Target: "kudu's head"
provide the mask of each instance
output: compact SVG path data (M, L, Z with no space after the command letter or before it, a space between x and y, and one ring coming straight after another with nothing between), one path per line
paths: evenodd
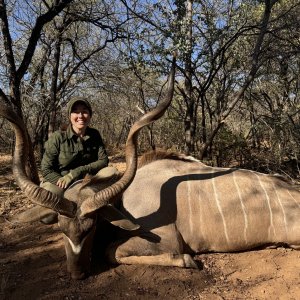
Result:
M122 194L130 184L134 178L137 167L137 139L139 131L145 126L160 118L165 112L172 100L174 88L175 68L175 57L169 77L167 95L165 100L154 109L143 116L133 124L127 139L125 152L126 158L126 169L123 175L117 179L113 168L103 169L103 174L100 173L99 178L93 178L87 182L84 181L73 184L65 193L63 198L42 188L30 180L25 170L25 165L28 155L28 138L23 121L13 110L11 107L5 106L0 107L0 116L4 117L13 125L16 137L16 140L13 163L13 173L18 185L27 197L38 206L24 213L17 217L17 221L31 221L46 217L53 214L57 215L58 224L64 236L68 270L74 279L81 279L87 276L90 270L90 264L92 245L95 229L96 219L99 214L110 221L114 224L127 229L136 229L136 226L127 220L122 220L122 216L120 216L112 206L115 200L120 198Z

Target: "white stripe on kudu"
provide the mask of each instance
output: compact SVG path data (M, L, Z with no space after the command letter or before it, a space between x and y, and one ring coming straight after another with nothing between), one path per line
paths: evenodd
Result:
M235 172L233 172L233 178L234 184L236 188L238 195L241 206L243 213L245 223L244 228L244 237L246 244L247 242L247 236L248 222L248 218L245 205L244 204L241 191L237 182L236 175L235 177Z
M272 182L272 186L277 198L277 200L282 211L283 217L283 221L285 230L286 238L287 238L288 229L287 226L287 222L286 213L283 205L279 195L275 186L274 182Z
M271 229L273 232L274 236L276 236L276 233L275 228L273 222L273 215L269 196L262 182L261 183L260 175L259 177L257 173L254 173L258 180L260 185L264 192L266 201L267 201L270 217L270 225L268 231L268 236L270 239L271 235Z
M214 193L214 196L218 210L221 216L223 224L224 232L228 246L230 244L229 240L227 227L226 222L222 209L219 199L217 188L215 180L215 176L214 178L213 176L212 181Z

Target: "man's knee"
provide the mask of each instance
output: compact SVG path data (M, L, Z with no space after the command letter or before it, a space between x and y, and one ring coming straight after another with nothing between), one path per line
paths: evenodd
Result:
M61 198L63 198L64 192L64 190L56 185L49 182L42 182L39 186L57 195ZM52 213L54 214L50 214L45 217L41 218L40 221L44 224L52 224L57 223L58 219L58 214L55 212Z
M64 194L64 189L61 188L56 185L49 182L43 182L40 184L40 188L41 187L57 195L62 198Z

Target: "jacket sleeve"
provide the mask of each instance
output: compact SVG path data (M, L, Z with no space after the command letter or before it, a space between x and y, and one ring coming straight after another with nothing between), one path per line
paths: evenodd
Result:
M101 169L107 166L109 162L108 156L102 140L100 136L100 141L101 141L98 152L98 160L97 160L93 162L76 168L71 170L70 172L73 176L73 180L76 180L83 177L88 173L94 175Z
M58 157L60 149L60 140L58 135L54 133L53 133L45 144L45 151L42 159L41 166L41 172L44 180L52 183L55 184L60 177L62 177L60 173L59 174Z

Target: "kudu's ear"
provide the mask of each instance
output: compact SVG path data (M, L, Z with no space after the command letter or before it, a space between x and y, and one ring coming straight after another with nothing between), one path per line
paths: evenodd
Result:
M95 178L96 178L103 181L105 180L109 180L115 176L119 174L119 172L116 168L112 166L108 166L100 170L94 177Z
M107 182L115 177L119 175L119 171L114 167L110 166L102 169L95 175L94 176L90 175L86 175L82 181L81 179L81 189L87 186L97 185L98 183L102 183Z
M132 231L136 230L140 228L140 225L136 224L135 224L131 221L112 205L108 205L104 207L103 207L98 211L100 216L102 217L113 225L121 228L125 230Z
M24 223L37 221L41 221L45 224L52 224L57 223L57 218L58 214L52 210L51 209L39 206L35 206L35 207L28 209L25 211L11 218L9 218L9 221L13 223Z

